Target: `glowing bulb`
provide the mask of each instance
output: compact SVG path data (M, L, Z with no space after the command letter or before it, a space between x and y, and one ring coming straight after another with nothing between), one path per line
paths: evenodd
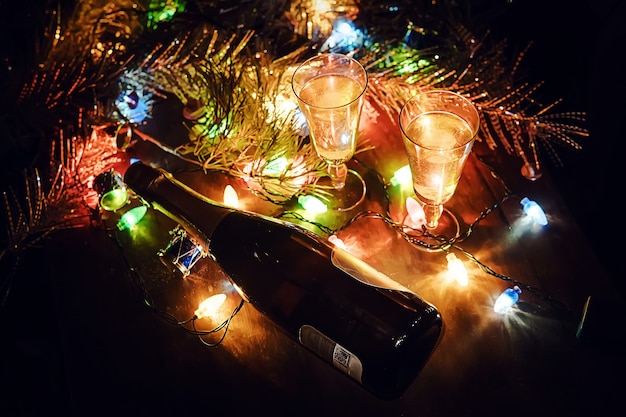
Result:
M394 174L390 180L391 184L395 186L400 184L405 185L410 184L412 180L412 176L410 167L408 164L396 170Z
M464 286L468 286L468 275L464 265L462 261L456 257L455 253L449 253L445 256L448 261L448 275L452 278L456 280L460 285Z
M198 309L194 312L195 316L199 319L210 316L216 313L224 303L226 300L226 295L222 293L211 296L206 299L199 305Z
M356 28L351 24L346 21L342 20L337 25L335 29L337 32L342 34L346 36L354 36L357 32Z
M239 207L239 204L238 195L235 189L230 185L226 185L224 192L223 200L224 204L230 207L237 208Z
M406 202L407 216L404 222L404 224L414 229L419 229L426 224L425 214L423 209L420 203L412 197L407 197Z
M124 213L119 221L118 220L117 226L120 231L123 231L132 228L143 219L147 211L147 207L142 205L131 209Z
M332 235L327 239L336 246L340 248L345 250L346 248L345 244L344 243L340 238L335 235Z
M313 196L308 195L298 196L298 202L305 210L314 214L319 214L327 212L327 206L319 199Z
M129 197L127 190L120 173L113 170L104 172L95 177L93 181L93 189L97 191L99 196L99 203L101 208L108 211L115 211L123 207L128 203Z
M354 49L363 42L363 33L359 30L348 20L344 18L338 18L330 35L322 47L321 50L331 49L340 46L348 47Z
M115 102L115 104L120 113L131 123L141 123L148 117L151 111L151 106L150 106L152 94L133 89L122 92Z
M523 207L524 213L531 218L534 222L544 226L548 224L547 218L542 208L534 201L530 200L525 196L520 203Z
M494 307L494 311L497 313L503 314L509 311L511 307L517 303L519 299L519 294L521 293L521 289L517 286L512 287L514 288L509 288L504 291L496 300Z
M100 206L104 209L110 211L115 211L123 207L128 201L128 192L124 189L114 189L104 193L100 200Z

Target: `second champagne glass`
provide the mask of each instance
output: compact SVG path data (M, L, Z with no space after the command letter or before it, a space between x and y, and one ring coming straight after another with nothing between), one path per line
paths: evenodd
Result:
M450 200L456 189L465 163L470 152L479 129L479 113L470 100L456 93L443 90L430 90L416 95L406 102L400 113L399 122L412 174L414 192L423 206L427 230L433 234L453 238L459 235L459 223L454 215L442 206Z
M366 186L364 180L356 171L347 168L346 163L353 157L356 147L356 136L368 81L367 73L360 63L351 57L342 54L324 53L308 59L295 70L292 79L292 87L301 110L305 117L310 137L317 153L328 165L328 177L320 178L317 184L329 194L332 208L340 211L351 210L365 198Z

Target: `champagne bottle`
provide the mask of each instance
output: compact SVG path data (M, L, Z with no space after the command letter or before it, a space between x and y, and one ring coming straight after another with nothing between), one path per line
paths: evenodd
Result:
M300 226L271 217L221 206L195 191L165 171L137 162L128 167L124 179L127 185L146 203L175 221L208 250L210 256L230 278L244 299L301 344L380 398L391 400L401 396L423 368L440 338L443 320L436 308L390 278L314 233Z

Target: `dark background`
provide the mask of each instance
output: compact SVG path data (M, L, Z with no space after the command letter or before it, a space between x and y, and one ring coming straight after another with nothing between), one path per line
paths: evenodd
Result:
M556 182L561 194L621 294L626 293L626 287L620 267L620 239L624 231L622 200L622 173L618 173L625 134L619 128L625 116L626 106L623 98L626 93L621 62L626 40L626 3L621 0L572 1L560 0L475 0L464 2L470 22L478 28L489 28L494 37L507 37L512 53L522 50L533 41L524 63L531 77L546 82L540 93L547 98L563 98L560 111L586 111L590 137L581 141L584 150L576 153L564 151L562 155L564 167L543 164ZM64 372L58 340L58 321L51 313L57 308L49 294L55 290L48 278L35 275L38 251L24 258L29 264L15 282L8 304L0 306L0 383L7 383L4 371L14 367L16 351L30 366L18 370L25 375L41 375L26 382L41 396L42 404L24 404L6 414L3 401L13 392L9 389L0 394L0 415L32 415L31 410L62 409L71 401L63 384ZM33 50L28 47L37 35L38 9L45 1L8 2L0 0L2 15L0 33L0 46L4 51L24 49L24 60L28 61ZM10 161L18 166L31 160L28 156L12 158L4 154L0 160ZM136 315L151 314L138 303ZM149 396L148 388L136 386L137 393ZM511 392L512 402L525 400ZM87 326L89 312L85 312L84 322ZM33 144L22 144L29 149ZM10 335L18 336L10 341ZM103 348L93 345L94 350Z
M559 111L583 111L587 113L587 127L590 133L589 138L580 140L582 151L572 152L565 150L559 154L563 160L563 167L544 162L544 168L548 169L574 216L621 293L626 293L619 251L624 228L622 202L623 173L617 168L622 164L625 134L622 126L626 105L623 100L626 90L621 63L626 41L626 2L619 0L575 1L549 0L515 0L490 3L484 10L503 10L495 16L477 13L475 20L490 28L493 34L508 39L512 50L522 50L528 43L532 42L523 62L531 77L545 83L539 92L549 98L563 98Z
M545 78L555 91L560 91L574 110L578 106L588 113L588 119L591 136L583 145L583 152L567 160L564 168L555 172L559 186L569 205L616 285L623 294L626 289L619 253L624 228L622 202L623 170L617 168L623 163L624 131L621 127L626 107L623 98L626 93L625 83L621 82L621 52L626 42L626 3L619 0L584 1L579 7L575 3L562 2L562 7L547 14L538 13L540 2L527 15L531 20L534 15L537 21L532 27L537 27L540 35L537 39L537 63L546 62Z

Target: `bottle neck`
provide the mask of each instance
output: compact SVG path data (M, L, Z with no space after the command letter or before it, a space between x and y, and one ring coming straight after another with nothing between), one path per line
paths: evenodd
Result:
M223 218L234 210L221 206L175 178L168 172L148 166L142 163L134 163L127 168L124 178L125 183L146 203L179 224L195 239L208 250L210 246L211 235Z

